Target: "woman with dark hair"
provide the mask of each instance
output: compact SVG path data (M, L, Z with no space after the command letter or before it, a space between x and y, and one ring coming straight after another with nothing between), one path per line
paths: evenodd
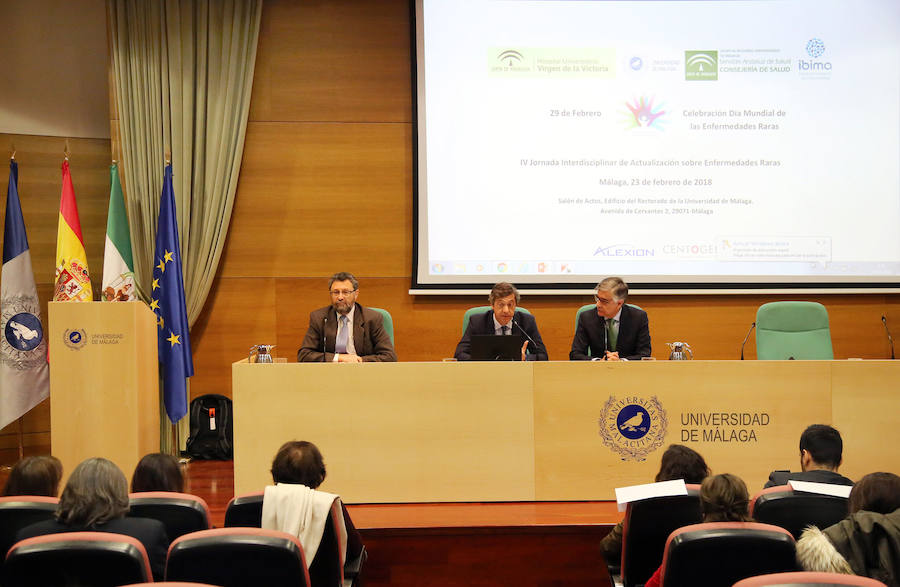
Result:
M151 453L146 455L141 459L136 467L132 477L131 491L135 493L156 491L183 492L184 480L179 463L173 456L162 453Z
M277 484L295 484L304 485L312 489L317 489L326 478L326 469L322 455L316 445L307 441L289 441L281 446L273 461L271 471L273 481ZM353 524L346 508L342 503L343 516L347 535L347 544L346 561L353 561L358 558L362 551L363 546L360 533Z
M813 527L806 528L797 543L797 558L801 567L806 571L832 572L865 576L882 581L888 585L900 585L900 477L892 473L878 472L866 475L855 484L849 495L849 515L844 520L823 530Z
M659 471L655 478L656 482L682 479L689 484L700 484L709 474L709 469L702 456L692 449L683 445L671 444L662 455ZM605 560L609 562L617 560L621 557L622 547L624 522L620 522L601 540L600 548Z
M154 579L159 580L163 578L168 542L163 524L156 520L125 517L129 509L128 487L126 477L115 464L103 458L91 458L80 463L71 474L61 496L55 519L36 523L24 528L17 533L16 541L48 534L84 531L96 531L123 534L134 537L143 544L149 558Z
M62 475L62 463L54 456L31 456L20 460L13 468L2 493L3 496L23 495L57 497L60 482Z
M715 522L747 522L751 521L749 514L749 494L745 482L737 476L730 474L721 474L708 477L701 484L700 496L701 508L704 523ZM643 587L660 587L662 566L660 566Z

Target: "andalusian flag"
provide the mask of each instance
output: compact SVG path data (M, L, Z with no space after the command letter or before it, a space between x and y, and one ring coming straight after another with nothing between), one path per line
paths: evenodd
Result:
M187 390L186 379L194 374L182 272L182 266L171 165L166 166L161 197L154 257L153 280L151 286L151 308L157 316L158 336L158 358L162 367L163 393L166 412L171 422L176 423L187 414Z
M110 169L111 184L104 258L101 301L127 301L135 299L132 248L123 194L115 162Z
M56 257L56 283L54 297L54 301L92 301L93 297L92 290L75 196L67 160L62 163L62 191L61 195Z
M49 367L47 361L47 347L40 315L40 304L37 293L23 217L17 190L18 167L16 161L11 161L6 208L3 250L2 283L0 290L0 306L2 313L0 324L0 418L0 429L20 417L49 396Z

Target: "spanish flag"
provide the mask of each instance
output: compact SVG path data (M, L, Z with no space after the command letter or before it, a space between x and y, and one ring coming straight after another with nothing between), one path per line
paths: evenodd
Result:
M56 280L54 301L93 301L92 290L80 223L68 161L62 163L62 183L56 257Z

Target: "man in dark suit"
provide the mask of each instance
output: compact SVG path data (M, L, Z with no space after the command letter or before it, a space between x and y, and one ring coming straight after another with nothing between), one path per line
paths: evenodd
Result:
M570 360L639 360L643 357L651 357L651 341L647 313L640 309L625 304L628 293L628 285L619 277L608 277L598 284L594 295L597 311L585 311L579 315L570 353Z
M801 472L792 472L785 470L776 470L771 473L765 487L785 485L791 480L796 480L841 485L854 485L852 480L839 474L837 471L842 461L842 439L839 432L832 426L817 424L808 427L802 434L800 440L800 456Z
M397 362L397 357L389 336L384 329L382 314L355 303L359 294L359 283L351 273L341 272L330 277L329 286L331 305L314 311L310 314L309 326L297 356L299 362Z
M516 309L520 296L518 290L510 283L500 282L493 287L489 296L490 310L479 315L472 316L455 352L455 359L462 361L471 360L471 336L476 335L510 335L521 334L525 340L522 349L522 360L548 360L548 354L538 330L534 316Z

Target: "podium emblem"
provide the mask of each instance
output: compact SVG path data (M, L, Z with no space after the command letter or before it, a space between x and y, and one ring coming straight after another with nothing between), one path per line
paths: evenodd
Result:
M85 331L82 329L73 329L69 330L67 329L64 334L64 343L70 348L77 350L79 350L84 347L87 341L87 337Z
M645 398L637 396L630 396L619 399L611 395L605 404L598 422L600 435L605 445L620 456L623 460L644 461L649 454L657 449L663 444L668 424L666 412L656 396Z

